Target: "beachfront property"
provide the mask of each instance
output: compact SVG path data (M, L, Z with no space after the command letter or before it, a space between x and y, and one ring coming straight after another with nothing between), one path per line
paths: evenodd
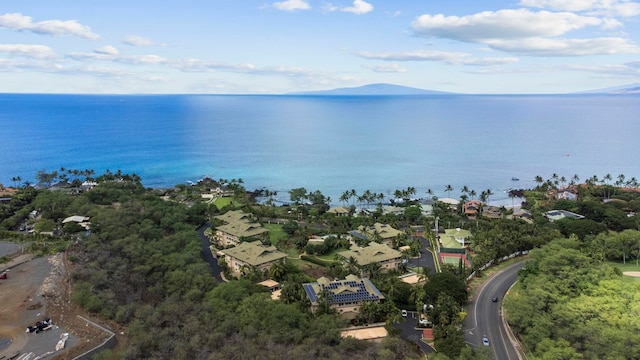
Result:
M252 215L239 210L235 210L213 217L224 224L216 227L214 232L213 230L210 235L210 240L220 247L237 246L241 241L260 240L266 239L269 233L268 229L264 228L258 223L254 222Z
M236 246L228 249L220 250L228 267L234 275L240 275L249 268L254 268L260 271L268 271L272 265L279 261L283 261L288 255L279 251L273 245L264 245L259 241L242 242Z
M449 209L454 210L456 210L459 204L459 200L451 198L439 198L438 201L447 205L448 205Z
M552 222L555 221L565 218L578 219L583 219L584 217L585 216L581 215L568 211L564 210L552 210L544 213L544 215L548 220Z
M463 213L468 216L472 217L476 216L481 209L482 205L482 202L474 199L467 202L463 204Z
M360 247L354 244L349 250L337 253L337 255L344 264L349 263L352 257L360 268L375 263L380 264L380 269L382 272L386 272L392 269L396 269L401 264L402 258L402 253L384 244L377 243L372 241L365 247Z
M368 278L359 278L354 275L349 275L343 280L336 280L332 281L325 277L318 278L316 282L302 284L305 292L311 303L311 311L315 313L324 298L331 308L335 309L339 314L348 319L354 319L359 312L360 306L365 302L374 302L379 303L385 298Z
M482 210L482 216L489 219L499 219L503 218L503 214L501 208L496 206L484 206Z
M353 230L349 232L350 235L362 241L373 241L381 243L386 245L390 247L393 246L394 242L402 233L402 232L394 228L389 225L376 222L373 226L360 226L357 230Z
M325 212L332 214L333 214L338 217L344 217L349 216L350 212L351 211L347 208L343 206L339 206L337 207L331 208Z

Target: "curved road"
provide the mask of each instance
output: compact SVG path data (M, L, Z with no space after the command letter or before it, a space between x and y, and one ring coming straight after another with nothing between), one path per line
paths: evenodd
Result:
M468 315L463 324L465 331L465 341L473 347L482 347L482 337L487 337L496 359L501 360L515 360L520 359L519 353L511 342L502 319L501 308L501 302L507 292L510 288L518 279L518 272L524 265L524 259L505 268L494 275L483 285L469 308ZM498 298L497 302L491 301L494 296Z
M211 273L215 278L218 282L222 283L223 279L221 275L222 269L218 263L217 259L214 257L209 248L210 244L209 240L204 233L207 228L211 226L211 222L207 222L197 229L198 234L201 242L203 259L209 264L210 269Z

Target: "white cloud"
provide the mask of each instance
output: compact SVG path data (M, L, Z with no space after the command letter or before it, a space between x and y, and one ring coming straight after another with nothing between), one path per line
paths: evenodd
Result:
M564 12L555 13L546 11L535 12L525 9L512 10L486 11L463 17L425 14L413 21L412 28L416 35L441 37L466 42L480 42L492 39L513 39L544 36L557 36L562 35L570 31L579 29L589 26L597 26L605 23L601 19L594 17L580 16L572 13Z
M0 53L6 53L10 55L17 56L27 57L31 58L42 59L54 58L56 55L53 49L47 46L41 45L14 44L0 44Z
M116 55L119 54L119 51L114 47L110 45L106 45L108 46L105 46L95 49L94 52L100 54L112 55Z
M407 70L397 64L384 64L380 65L368 66L367 68L375 72L388 73L405 73Z
M154 46L155 44L154 42L147 38L135 35L128 35L121 41L124 43L128 45L135 46Z
M84 52L74 52L67 54L67 57L77 61L93 60L104 61L109 61L133 65L159 65L172 63L169 59L159 56L150 54L148 55L127 55L121 54L114 48L110 46L106 46L102 48L97 49L90 53Z
M373 11L373 6L365 1L363 0L354 0L352 6L350 7L345 7L340 9L340 11L353 13L359 15L368 13L372 11Z
M600 55L631 54L640 54L640 47L630 43L625 39L612 37L603 37L591 39L560 39L536 38L520 39L516 41L491 40L485 43L494 49L523 55L552 57L575 56Z
M279 10L288 11L307 10L311 8L310 6L306 0L287 0L279 2L275 2L271 5L275 8Z
M19 13L8 13L0 16L0 27L6 28L19 31L28 31L39 34L58 36L76 36L92 40L98 39L100 35L93 33L89 27L81 24L74 20L68 20L64 21L58 20L47 20L34 23L31 17L23 15Z
M367 59L389 61L432 61L443 62L452 65L469 65L482 66L501 65L513 63L519 61L517 58L509 57L477 58L468 53L458 52L434 51L412 51L414 52L392 53L378 53L364 52L357 54L361 57Z
M611 16L632 17L640 14L640 3L624 0L582 0L578 1L574 0L521 0L519 5L536 8L544 8L559 11L583 12Z

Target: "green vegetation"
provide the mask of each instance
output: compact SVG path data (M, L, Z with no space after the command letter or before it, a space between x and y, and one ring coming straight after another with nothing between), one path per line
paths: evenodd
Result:
M530 258L520 276L520 288L505 303L510 322L531 354L530 359L546 359L551 353L564 359L634 359L640 351L640 324L636 321L640 313L640 284L632 284L624 282L618 269L589 255L590 244L582 242L575 236L569 239L557 240L530 253Z
M638 183L620 176L615 184L607 175L601 180L590 178L583 186L570 185L578 200L557 199L557 187L567 181L557 175L548 180L536 179L536 189L516 191L527 196L523 208L530 212L530 221L513 218L506 208L490 219L481 212L475 217L464 216L463 211L435 201L432 213L425 215L413 198L416 189L396 190L395 205L405 209L395 214L382 212L383 197L368 190L359 195L352 189L339 198L349 209L348 217L327 212L330 200L319 192L298 188L289 193L294 206L273 206L274 191L246 192L240 179L206 179L194 185L178 185L172 189L144 189L138 176L108 171L94 179L92 171L62 170L37 174L44 189L23 185L8 204L0 204L0 227L3 238L28 242L28 250L42 255L67 250L72 267L73 301L91 312L127 327L127 342L125 347L100 354L101 359L184 358L302 358L407 359L420 357L415 347L396 336L399 309L417 310L432 323L438 352L434 359L491 359L488 349L471 349L465 344L461 326L471 285L465 281L472 271L482 278L481 266L519 251L532 250L520 284L505 301L510 323L529 351L529 358L630 358L640 352L637 323L639 296L638 278L622 277L621 272L640 270L640 223L635 215L640 209L640 193L633 191ZM472 267L466 269L461 263L441 265L441 272L419 271L425 285L409 285L397 278L404 268L383 272L379 264L360 266L348 260L336 261L335 254L352 246L345 235L348 231L378 223L388 224L402 233L392 240L392 247L409 246L411 254L417 254L421 246L412 236L421 231L434 248L438 241L432 231L437 217L441 227L459 227L471 232L468 254ZM290 256L267 271L248 270L246 279L217 284L201 256L202 249L196 229L213 217L229 210L241 210L271 231L265 240ZM342 278L351 273L369 277L387 299L383 304L365 304L354 324L387 323L391 336L378 344L340 338L339 329L349 324L326 307L312 315L301 284L323 276ZM281 301L272 301L266 289L253 283L269 277L282 283ZM582 215L583 219L567 218L551 222L543 216L548 210L566 210ZM63 219L72 215L88 216L91 220L88 230L76 223L61 224ZM459 199L475 198L477 192L465 186ZM201 196L215 191L218 199L210 205ZM81 186L83 180L94 180L99 184L90 189ZM486 201L493 193L489 190L480 191L480 199ZM34 233L13 232L24 225ZM325 241L309 242L312 236L322 236ZM450 197L456 191L450 186L446 187ZM262 196L262 205L255 197Z

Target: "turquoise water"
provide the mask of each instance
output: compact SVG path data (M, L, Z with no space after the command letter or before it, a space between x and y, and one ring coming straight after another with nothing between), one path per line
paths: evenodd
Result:
M53 171L60 168L93 169L99 174L106 169L137 173L148 187L167 187L208 176L218 179L242 178L249 190L264 187L278 191L285 199L290 188L303 187L310 191L319 190L336 201L345 190L354 189L359 193L365 190L391 195L395 190L413 186L422 197L429 188L439 197L447 196L446 185L453 185L452 197L460 196L460 187L465 185L479 193L489 188L494 193L493 200L507 199L505 192L510 187L533 187L535 175L548 179L554 173L569 179L576 173L581 179L609 174L640 178L639 146L640 124L640 97L636 95L491 96L469 95L401 96L229 96L173 95L160 96L0 94L0 183L11 186L14 175L34 182L37 170Z

